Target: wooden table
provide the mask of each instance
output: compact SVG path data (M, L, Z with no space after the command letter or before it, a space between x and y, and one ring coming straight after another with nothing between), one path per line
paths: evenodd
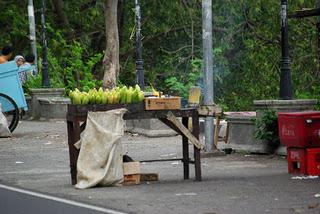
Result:
M183 164L183 171L184 179L189 179L189 164L195 164L195 181L201 181L200 149L194 146L194 156L192 161L189 156L188 138L169 120L167 118L168 113L172 112L175 117L182 117L182 124L186 127L188 127L189 118L192 118L192 133L196 139L199 139L199 117L197 109L193 108L174 110L145 110L142 102L141 104L119 105L121 104L103 105L75 105L69 104L67 110L67 120L68 140L70 164L71 181L72 185L75 185L77 180L77 162L79 151L74 145L80 138L80 134L85 128L88 111L106 111L118 108L125 108L129 111L123 115L125 120L134 119L143 119L156 118L163 122L182 136L182 158L174 159L165 159L147 160L143 162L164 161L182 160Z

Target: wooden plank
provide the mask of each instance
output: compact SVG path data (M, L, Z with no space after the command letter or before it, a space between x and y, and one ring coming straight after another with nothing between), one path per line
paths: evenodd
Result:
M123 174L126 175L136 174L140 174L140 162L134 161L136 162L124 162L123 165Z
M124 175L123 180L123 181L122 185L127 186L133 185L137 185L140 184L140 174L131 174L127 175Z
M225 140L225 144L228 144L229 132L230 127L228 126L230 126L229 123L227 123L226 132Z
M83 116L87 116L88 111L106 111L121 108L126 108L130 114L131 113L140 112L144 110L144 104L142 101L141 103L127 104L96 104L80 105L68 104L67 109L67 114L69 117L72 116L80 117Z
M190 161L189 156L188 138L186 137L182 134L182 151L183 157L182 159L184 171L184 179L189 179L189 161ZM188 128L189 117L182 117L182 123L184 126L184 127Z
M194 147L194 159L195 171L195 175L196 181L200 181L202 180L201 171L201 162L200 149L198 149L195 145ZM199 139L199 135L200 131L199 124L199 116L197 112L194 112L192 116L192 128L193 126L192 132L193 136L195 136L198 141Z
M183 133L170 121L166 118L159 118L159 120L170 128L176 132L181 135L183 135Z
M320 16L320 8L316 8L314 9L307 9L295 11L293 14L289 14L288 17L291 18L303 18L307 17Z
M187 128L176 118L172 112L168 112L167 115L167 119L173 123L183 134L184 136L188 138L189 142L193 144L196 148L201 149L203 149L203 146L195 136L190 132L188 128Z
M159 179L159 174L157 173L140 173L140 180L141 182L152 181L158 181Z
M199 106L197 110L198 110L198 114L201 116L213 116L220 115L222 114L222 110L219 106L213 105L203 105Z
M216 122L214 134L214 144L216 147L217 148L218 141L219 135L220 118L219 116L216 116Z

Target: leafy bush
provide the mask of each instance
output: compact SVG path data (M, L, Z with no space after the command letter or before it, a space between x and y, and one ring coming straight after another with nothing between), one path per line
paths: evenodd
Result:
M42 88L42 77L41 72L40 74L33 76L28 77L28 79L23 86L24 92L28 94L30 94L30 89L35 88ZM64 86L65 85L61 82L54 80L56 79L51 79L50 82L50 86L53 88L63 88Z
M190 87L196 85L197 82L201 76L202 70L201 72L202 64L202 60L198 59L196 59L191 62L192 67L191 71L187 74L179 77L172 76L167 78L165 81L166 86L174 93L182 97L187 98L189 93Z
M63 72L65 76L66 83L66 89L68 90L76 88L87 91L88 89L101 86L102 82L94 78L92 72L93 68L102 58L102 54L100 53L90 56L88 60L84 61L82 57L84 50L79 43L75 42L70 48L72 48L71 56L66 59L66 67L63 68Z
M268 145L272 148L277 148L280 144L280 142L278 134L279 130L278 125L278 117L276 111L272 110L267 110L262 113L262 114L261 118L256 119L256 123L255 138L258 139L262 140L268 143Z
M53 54L51 49L48 49L48 67L50 79L50 83L51 87L63 87L68 91L77 88L81 90L87 91L91 88L100 87L102 84L101 80L97 80L93 75L93 69L96 64L101 61L102 57L101 53L96 54L86 59L83 57L84 53L84 48L78 42L74 42L71 46L63 43L67 48L69 50L66 54L64 60L59 59L59 57ZM24 86L25 92L28 93L30 88L42 88L42 78L41 71L42 69L40 60L38 69L40 73L36 76L30 77Z

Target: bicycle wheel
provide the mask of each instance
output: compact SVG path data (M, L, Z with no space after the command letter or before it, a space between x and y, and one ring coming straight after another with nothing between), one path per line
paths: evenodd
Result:
M0 101L2 112L6 118L8 123L8 127L11 132L13 132L17 126L19 121L19 110L17 105L14 100L10 97L4 94L0 93Z

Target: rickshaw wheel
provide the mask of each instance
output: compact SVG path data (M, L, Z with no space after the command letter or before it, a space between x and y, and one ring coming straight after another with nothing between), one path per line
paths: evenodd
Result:
M17 126L19 122L19 110L17 105L14 100L10 97L4 94L0 93L0 103L3 108L5 106L11 110L7 111L6 110L1 108L2 110L2 112L6 118L8 123L8 127L11 132L13 132Z

